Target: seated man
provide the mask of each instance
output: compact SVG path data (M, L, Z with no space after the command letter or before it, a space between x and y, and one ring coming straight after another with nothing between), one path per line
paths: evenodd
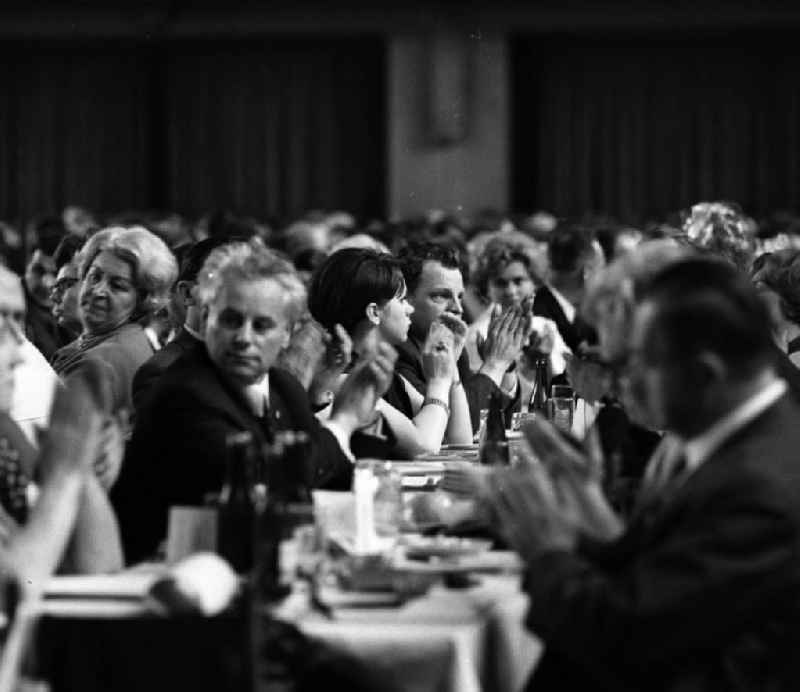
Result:
M548 241L549 276L547 282L536 291L533 306L534 314L554 321L564 341L574 354L582 343L596 344L597 336L593 328L584 321L578 313L586 287L594 273L603 266L603 254L598 242L593 240L589 229L573 226L561 226L552 233Z
M671 450L652 460L636 511L624 531L603 513L595 482L580 463L568 463L545 425L533 420L525 430L541 464L499 473L490 480L492 504L508 538L526 562L525 588L532 596L527 625L545 641L546 653L531 682L531 689L664 690L691 689L794 690L800 682L797 647L800 642L800 503L800 475L797 471L800 408L774 370L769 318L756 292L733 266L711 258L690 258L671 263L644 288L634 314L626 376L631 394L655 425L671 434Z
M463 308L464 280L456 251L448 246L431 243L411 244L400 253L401 264L407 289L407 300L413 308L408 339L398 347L397 373L424 395L425 391L425 378L421 354L422 348L432 323L441 319L457 337L456 356L460 380L466 392L473 431L479 429L480 409L488 409L491 395L499 390L509 412L519 405L519 392L516 375L506 372L518 356L530 330L521 326L522 315L503 321L501 330L492 330L483 347L484 363L479 372L472 372L469 367L469 359L464 347L467 328L462 320ZM405 407L402 400L389 397L387 401L408 416L413 418L414 412Z
M136 372L132 384L132 393L134 408L138 410L145 405L147 398L160 377L181 355L196 350L202 349L202 312L196 296L197 275L206 259L213 250L226 242L224 239L208 238L194 244L182 260L178 276L172 291L171 302L171 311L181 325L173 339L162 348L156 351Z
M323 428L311 411L306 392L294 377L274 367L280 351L288 344L294 320L305 310L306 291L292 266L258 243L230 243L211 252L199 275L197 291L205 319L205 348L186 353L171 365L157 383L146 405L138 414L127 456L112 496L120 521L127 561L136 561L151 554L166 533L168 508L172 505L202 505L207 494L219 492L225 475L226 439L233 432L250 431L256 441L270 441L275 431L302 430L309 434L311 446L306 475L310 485L332 489L350 489L352 473L348 442L353 431L371 420L376 400L387 387L393 366L392 357L384 350L375 360L358 365L337 394L330 419Z

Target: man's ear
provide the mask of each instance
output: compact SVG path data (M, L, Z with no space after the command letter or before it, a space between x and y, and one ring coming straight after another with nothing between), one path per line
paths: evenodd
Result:
M365 313L368 320L374 325L379 325L381 316L380 309L376 303L372 302L367 305L365 309Z
M195 286L194 282L183 280L178 282L177 287L177 291L184 306L189 307L197 305L193 294L193 290Z
M730 375L728 366L722 358L716 353L709 351L700 351L691 361L691 371L692 381L697 382L698 388L712 384L727 381Z

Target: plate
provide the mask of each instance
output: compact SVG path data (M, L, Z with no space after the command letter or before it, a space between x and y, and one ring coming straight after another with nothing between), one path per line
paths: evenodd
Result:
M406 557L417 560L434 558L445 559L454 559L469 555L474 555L490 550L492 542L488 540L436 535L432 537L418 536L406 536L403 541Z
M471 443L469 444L448 444L442 445L441 449L445 451L478 451L478 443Z

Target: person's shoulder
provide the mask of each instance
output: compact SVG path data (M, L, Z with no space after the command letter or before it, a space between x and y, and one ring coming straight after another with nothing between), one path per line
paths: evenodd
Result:
M154 353L142 327L137 324L128 324L86 352L89 357L101 357L109 361L126 361L131 359L145 361Z
M202 345L199 341L196 346L175 340L166 344L166 345L157 351L142 365L137 373L137 376L147 377L161 375L176 363L180 363L186 357L187 353Z
M293 374L286 370L278 367L274 367L269 370L269 378L270 388L274 387L276 391L284 398L295 400L307 400L307 394L301 383Z

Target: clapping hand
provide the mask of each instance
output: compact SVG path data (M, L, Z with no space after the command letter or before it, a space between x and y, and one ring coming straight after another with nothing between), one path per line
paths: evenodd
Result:
M289 344L280 354L278 360L278 367L286 370L293 374L301 383L304 389L308 389L316 373L321 369L326 354L329 338L324 328L308 315L297 325L292 334Z
M518 305L501 310L500 306L494 306L490 322L485 339L478 335L477 342L478 351L486 367L491 370L496 369L503 374L519 356L531 329L531 317L529 312L524 310Z
M600 540L611 540L617 537L622 530L622 523L611 508L602 490L603 460L599 444L594 436L588 436L589 446L587 450L582 450L565 439L564 435L549 422L534 418L523 423L522 428L528 448L536 462L532 462L523 445L522 466L544 471L551 480L563 507L567 508L579 531Z
M324 339L325 351L313 376L309 388L309 394L312 401L316 402L320 400L322 394L329 392L335 394L338 389L340 377L351 362L353 345L350 336L340 324L336 324L332 333L326 334Z
M466 342L466 338L468 329L467 324L460 318L450 313L445 312L438 317L439 322L449 329L453 336L453 356L456 362L460 357Z
M97 452L93 465L94 471L102 488L107 491L112 487L119 474L124 454L125 438L124 426L117 417L108 416L102 424L99 433Z
M490 504L496 515L500 529L507 541L526 562L549 550L562 550L571 551L575 547L579 532L579 521L575 505L561 498L553 480L541 466L533 465L506 469L497 469L489 476Z
M372 357L359 362L341 386L334 400L331 419L340 421L350 432L370 424L375 416L377 400L385 393L391 382L398 353L389 344L380 344Z
M455 346L455 337L453 331L441 321L434 321L431 325L421 352L423 369L427 382L438 380L445 380L449 383L456 377Z
M106 404L110 399L108 384L102 365L89 361L66 379L65 385L56 390L50 416L50 425L45 435L39 459L39 472L43 481L49 476L61 472L89 473L97 457L102 437L101 432L106 415Z

